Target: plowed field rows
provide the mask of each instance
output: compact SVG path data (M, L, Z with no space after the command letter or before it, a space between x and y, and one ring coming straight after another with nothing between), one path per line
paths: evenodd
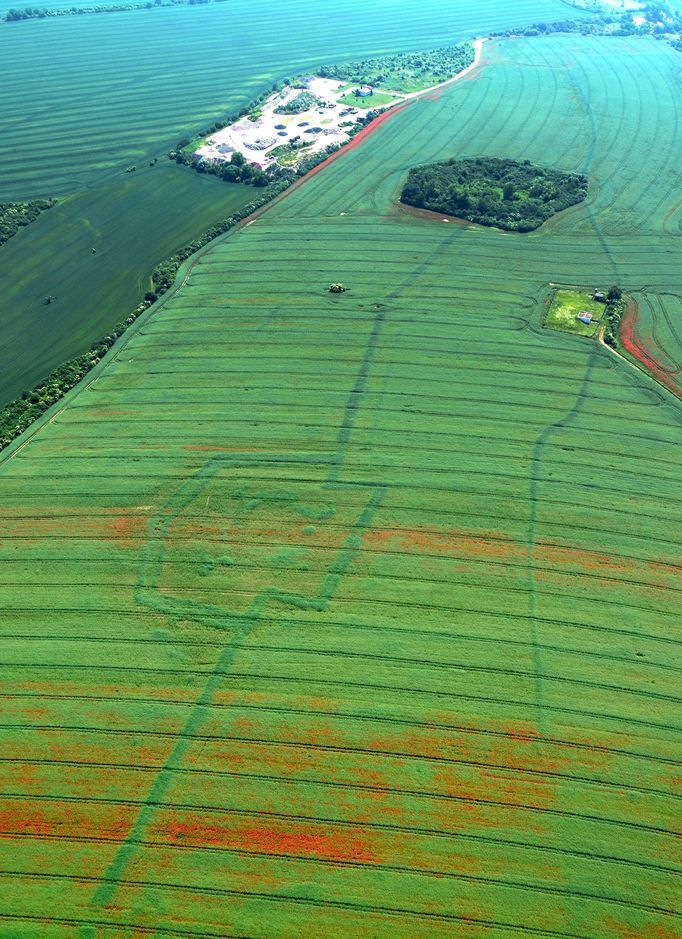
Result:
M680 404L660 386L592 341L539 328L549 282L621 286L663 298L670 312L682 296L678 237L665 222L679 190L679 55L655 41L556 37L489 44L472 78L408 107L185 269L179 288L118 345L115 355L0 463L0 581L3 705L0 910L10 935L346 937L658 937L679 935L680 581ZM591 175L589 200L530 235L512 235L409 215L394 201L411 164L477 154L525 159ZM339 279L351 289L333 297L326 287Z
M254 12L252 0L232 0L189 6L0 23L3 51L0 63L0 83L7 91L0 119L0 199L20 199L44 194L59 195L168 150L185 133L210 126L218 117L245 106L273 82L332 61L349 60L396 51L428 49L492 31L535 22L580 17L581 13L558 0L516 0L512 10L504 0L459 0L455 11L450 0L396 0L389 7L377 0L282 0L273 11Z

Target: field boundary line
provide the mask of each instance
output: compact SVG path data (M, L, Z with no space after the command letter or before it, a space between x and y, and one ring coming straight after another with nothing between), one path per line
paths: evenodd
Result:
M682 794L653 787L641 786L626 782L525 767L520 768L512 764L490 762L482 759L468 759L402 750L393 750L347 745L318 744L304 740L284 740L271 737L251 737L232 734L212 734L188 733L181 737L187 748L190 741L216 742L225 741L236 744L261 745L277 748L311 751L315 752L370 755L380 759L391 758L470 767L507 772L515 776L526 776L565 780L581 783L588 787L612 789L657 796L674 801L682 801ZM36 725L9 724L2 725L3 729L29 729L41 732L66 730L95 735L99 733L116 737L126 737L138 735L142 737L174 738L179 736L176 732L144 730L136 727L128 729L117 729L67 725ZM163 804L160 798L129 800L134 804L142 806ZM533 743L544 743L546 739L541 737Z
M625 907L676 919L682 918L682 914L678 910L641 903L627 898L621 898L537 883L474 875L455 871L439 871L423 868L401 868L397 865L385 864L381 869L388 872L437 878L443 877L468 883L497 887L558 897L568 897L582 901L608 904ZM126 880L120 881L124 885L160 887L164 889L175 889L221 896L252 895L251 891L236 888L212 887L196 884L150 881ZM80 874L52 873L24 871L0 870L0 878L15 877L28 880L41 878L93 882L97 877ZM304 897L293 897L285 895L270 895L279 900L297 900L325 905L329 903L352 908L359 904L354 901L315 899ZM274 861L280 858L291 860L291 856L226 849L224 853L232 853L245 856L267 857ZM367 863L336 861L342 866L373 870L374 866ZM332 859L298 857L298 861L322 864L336 863ZM451 918L449 913L433 913L407 909L400 912ZM149 842L136 842L136 847L147 846ZM202 850L202 845L195 845L195 850ZM367 908L373 909L374 905L367 904ZM259 897L261 892L254 892Z

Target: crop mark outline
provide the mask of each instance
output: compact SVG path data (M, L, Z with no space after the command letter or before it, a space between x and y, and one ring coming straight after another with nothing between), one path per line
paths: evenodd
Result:
M232 612L224 607L188 599L181 599L159 592L159 584L166 555L166 546L172 526L186 507L204 491L223 469L236 469L263 466L335 466L330 459L298 454L289 456L281 453L263 454L250 458L221 454L212 458L192 477L179 487L149 524L150 537L145 547L134 595L138 603L171 616L188 617L217 628L231 628L257 621L262 615L270 602L282 602L303 610L321 611L325 609L360 545L361 538L383 498L385 487L371 483L347 483L327 481L320 484L320 488L333 491L364 486L372 491L366 504L334 558L316 596L273 588L266 588L258 592L247 610L243 612Z
M224 466L234 468L268 464L329 465L332 471L336 465L329 459L300 455L288 459L283 453L250 460L221 456L214 457L174 493L149 526L151 538L143 557L136 593L138 602L169 614L186 616L214 627L231 628L230 640L219 655L203 689L190 712L166 760L160 769L129 832L105 873L91 901L94 905L105 906L110 902L122 878L123 873L139 846L154 814L173 780L173 771L177 769L208 713L216 691L231 667L242 644L260 620L268 603L280 601L301 609L324 611L333 596L339 583L360 545L361 538L386 494L386 487L366 482L370 495L354 526L336 556L316 597L269 588L259 591L246 613L234 614L221 607L163 596L155 591L165 554L165 539L173 522L184 508L206 488ZM328 480L321 486L334 490L347 488L347 484ZM89 938L93 934L86 929L82 935Z
M136 589L136 599L143 605L196 619L215 627L221 625L218 620L230 619L231 638L220 654L175 743L148 791L137 817L93 893L90 905L101 908L109 904L123 878L123 874L138 848L157 808L173 779L173 773L183 759L198 729L203 723L218 688L230 669L243 641L252 633L269 602L280 600L300 609L325 610L360 544L362 536L390 488L386 483L368 480L346 483L339 481L359 406L364 396L387 316L387 303L396 298L463 234L464 229L453 226L439 242L392 291L385 295L384 302L374 304L375 316L358 372L348 396L332 454L326 457L297 454L259 454L258 459L248 460L218 455L209 460L193 477L176 490L149 524L150 539L144 552ZM372 491L365 507L324 580L317 597L266 589L258 594L249 610L244 614L232 616L223 609L187 601L179 602L155 593L153 586L159 575L164 555L164 540L175 518L210 482L223 466L263 465L267 463L329 466L328 478L321 485L331 490L365 486ZM94 939L95 934L89 926L81 929L82 939Z

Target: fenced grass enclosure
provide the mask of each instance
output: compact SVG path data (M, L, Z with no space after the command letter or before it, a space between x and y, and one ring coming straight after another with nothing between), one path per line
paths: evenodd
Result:
M531 935L587 939L673 935L680 925L674 843L679 740L680 405L664 388L593 342L540 328L540 309L549 283L610 284L660 300L640 304L642 325L655 321L659 344L675 357L680 294L679 54L652 40L554 36L487 43L480 69L434 98L415 101L183 271L184 285L136 325L91 380L0 459L0 594L4 689L5 851L0 911L10 929L55 937L142 934L300 936L430 937ZM450 156L502 154L586 174L597 182L584 202L524 236L412 216L395 204L408 167Z

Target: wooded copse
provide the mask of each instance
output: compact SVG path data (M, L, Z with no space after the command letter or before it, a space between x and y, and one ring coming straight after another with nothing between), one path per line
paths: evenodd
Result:
M554 214L582 201L587 195L588 177L535 166L528 161L518 162L512 160L495 158L476 158L461 160L451 160L411 168L400 199L408 205L462 218L475 223L511 231L526 232L536 229Z
M56 199L42 199L29 202L22 202L0 203L0 246L6 242L22 228L34 221L40 214L56 204Z

